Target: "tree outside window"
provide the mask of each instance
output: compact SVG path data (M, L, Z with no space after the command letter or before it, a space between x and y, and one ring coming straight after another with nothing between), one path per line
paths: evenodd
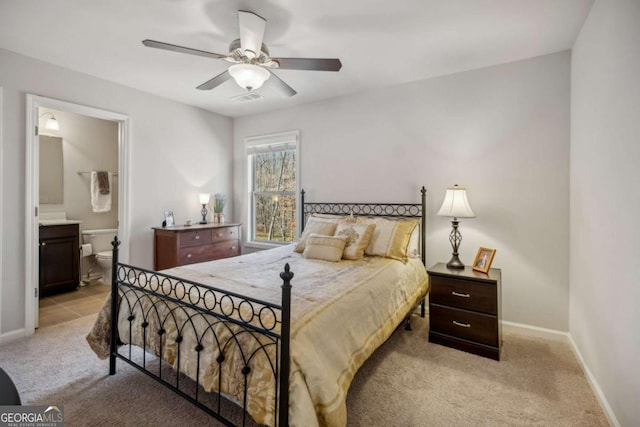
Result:
M281 143L254 146L249 150L252 188L251 197L251 240L255 242L274 243L287 243L294 242L297 238L297 143Z

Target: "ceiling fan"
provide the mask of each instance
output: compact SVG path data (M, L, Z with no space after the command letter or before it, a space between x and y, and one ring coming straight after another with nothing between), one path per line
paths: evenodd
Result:
M197 89L204 90L211 90L230 79L233 78L239 86L250 91L258 89L272 75L272 85L285 96L294 96L297 92L275 74L274 69L308 70L317 71L339 71L342 65L339 59L303 58L274 58L269 56L269 50L263 42L263 38L267 20L251 12L239 10L239 22L240 38L234 40L230 43L228 55L224 55L171 44L148 39L141 41L145 46L155 48L211 58L224 60L234 64L229 69L198 86Z

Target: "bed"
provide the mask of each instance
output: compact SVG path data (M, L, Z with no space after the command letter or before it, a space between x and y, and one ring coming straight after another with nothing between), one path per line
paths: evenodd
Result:
M346 425L346 393L358 369L404 320L407 327L412 312L421 303L424 317L424 300L428 287L424 263L425 191L423 186L421 203L397 204L363 203L307 203L301 193L301 241L295 244L228 259L178 267L160 272L154 272L118 262L118 242L114 239L112 294L119 297L107 299L87 339L93 350L101 357L110 359L110 374L115 374L116 360L120 359L151 376L227 425ZM369 224L375 221L381 233L388 220L397 228L412 221L417 223L405 247L407 256L369 256L333 262L308 256L315 240L324 242L322 234L311 233L318 224ZM307 242L306 250L300 251L300 243Z

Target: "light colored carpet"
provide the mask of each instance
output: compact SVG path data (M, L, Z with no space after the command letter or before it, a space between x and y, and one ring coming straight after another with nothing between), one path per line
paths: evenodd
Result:
M429 343L427 339L428 321L414 316L412 333L399 329L363 366L352 383L348 397L348 425L355 426L603 426L609 425L567 343L505 332L503 356L499 362ZM98 359L89 348L84 338L96 316L87 316L60 325L39 329L35 336L0 346L0 365L14 379L24 404L51 405L64 405L65 426L159 426L216 425L209 416L139 372L119 360L117 375L108 376L108 361Z

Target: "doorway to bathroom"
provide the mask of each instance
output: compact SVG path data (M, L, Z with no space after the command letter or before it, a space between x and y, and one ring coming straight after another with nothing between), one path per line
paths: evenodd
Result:
M104 239L95 237L99 235L117 235L121 242L120 255L122 260L128 260L128 158L129 120L126 115L35 95L27 95L26 195L25 270L26 285L25 326L26 334L33 334L36 328L85 315L97 308L107 292L108 285L100 283L105 255L109 248L102 244ZM51 251L56 266L65 262L64 258L57 257L41 237L50 234L56 236L58 228L65 236L55 241L62 247L67 240L68 254L76 247L80 254L67 262L67 266L60 272L52 272L56 277L49 289L46 274L52 271L41 268L41 262L46 262Z

